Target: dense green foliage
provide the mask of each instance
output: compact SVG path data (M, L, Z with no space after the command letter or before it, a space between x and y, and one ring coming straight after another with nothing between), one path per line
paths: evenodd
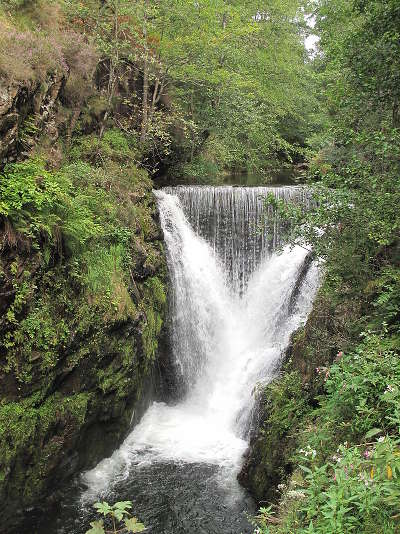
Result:
M299 466L287 483L280 486L282 498L277 516L271 508L265 509L257 520L262 532L299 532L338 533L358 531L374 534L378 524L382 533L398 532L397 523L400 467L399 458L399 406L400 370L398 354L385 344L384 340L376 334L368 334L363 342L355 348L354 352L344 355L328 369L316 369L324 386L323 394L319 398L319 408L313 410L309 407L289 428L292 433L292 446L295 429L299 432L294 441L297 447L291 447L292 461ZM288 398L281 409L282 413L291 413L296 402ZM300 392L296 401L304 407L304 393ZM275 388L285 393L285 385L278 383ZM278 526L272 526L275 519Z
M398 128L400 25L400 8L397 1L353 0L322 0L317 2L316 19L321 38L321 55L316 57L315 64L326 109L326 118L320 122L332 125L314 137L316 152L310 163L310 185L315 202L314 207L306 213L294 205L287 210L283 205L277 206L291 221L289 237L293 243L312 248L315 255L323 259L324 280L322 293L343 315L344 322L353 322L351 335L344 346L336 343L337 358L332 357L329 365L315 368L314 374L306 377L319 394L310 396L304 389L297 397L300 407L307 398L308 405L300 419L289 428L293 473L280 488L282 495L278 511L271 507L262 510L257 521L259 533L306 533L337 534L354 532L390 534L399 531L400 455L399 393L400 389L399 336L400 306L399 204L400 198L400 132ZM318 361L318 353L311 343L309 353L303 350L304 361ZM287 398L281 411L288 414L292 409L293 399ZM330 326L331 330L341 326L336 316ZM274 386L282 391L287 388L284 381ZM353 313L346 316L352 302ZM279 407L282 401L271 399Z
M302 159L307 137L314 132L313 117L318 104L313 91L313 78L305 48L307 0L275 0L271 2L207 0L197 4L181 0L140 0L133 2L126 0L89 1L61 0L51 3L35 0L31 2L4 2L0 12L0 41L7 53L0 53L0 70L13 81L33 78L43 80L50 70L69 72L64 99L75 112L86 101L90 115L97 114L99 135L116 123L137 138L146 166L154 172L160 164L172 173L201 181L214 180L224 171L264 171ZM95 70L97 91L88 83ZM80 117L83 128L88 117L85 112ZM8 68L10 56L14 67Z

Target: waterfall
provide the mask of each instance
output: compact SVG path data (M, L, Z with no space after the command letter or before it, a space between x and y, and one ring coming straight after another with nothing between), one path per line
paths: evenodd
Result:
M249 420L254 403L254 390L257 383L270 380L291 334L307 317L318 285L318 270L303 248L285 248L278 254L277 249L282 240L282 223L272 208L265 209L263 199L269 192L281 199L305 204L309 201L307 191L301 187L250 188L234 187L193 187L167 188L156 193L162 228L164 233L171 284L170 299L172 360L184 386L181 401L173 406L158 402L153 404L119 449L111 456L83 476L88 488L83 498L92 500L130 476L131 470L161 462L171 462L213 465L222 470L221 479L232 481L240 466L247 444Z
M310 202L310 196L308 190L302 186L272 187L239 187L181 186L173 188L165 188L163 192L170 195L177 195L184 212L195 233L205 239L223 264L226 277L235 291L241 293L247 285L249 278L262 260L280 245L282 237L281 230L283 225L273 207L264 202L268 194L272 194L275 198L301 205L307 208Z

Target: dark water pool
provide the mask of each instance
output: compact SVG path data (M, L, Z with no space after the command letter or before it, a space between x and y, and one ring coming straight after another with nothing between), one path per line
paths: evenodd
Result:
M202 464L168 463L158 462L141 466L133 466L128 477L124 480L119 482L115 488L102 497L110 503L123 500L132 500L134 513L148 528L146 532L154 534L250 534L252 530L246 515L254 513L254 503L248 495L237 483L233 475L227 476L218 466ZM65 492L62 502L51 511L45 514L31 513L18 534L84 534L89 528L90 521L97 519L90 505L82 506L80 496L84 487L78 483L74 483Z

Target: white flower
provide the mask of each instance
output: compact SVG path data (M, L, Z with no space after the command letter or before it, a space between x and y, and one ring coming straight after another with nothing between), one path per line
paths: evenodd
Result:
M378 442L382 443L383 441L384 443L385 438L386 437L382 436L378 438Z
M292 498L297 499L305 498L305 494L303 491L299 490L289 490L286 495L288 498Z

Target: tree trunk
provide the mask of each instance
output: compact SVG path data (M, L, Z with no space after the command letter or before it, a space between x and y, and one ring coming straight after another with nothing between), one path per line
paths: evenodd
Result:
M102 138L104 133L106 122L111 112L112 102L117 81L117 71L119 63L119 58L118 45L116 48L116 56L111 55L110 59L109 76L107 92L107 108L101 123L99 135L100 139ZM118 1L114 5L114 19L113 23L114 29L114 39L116 43L118 43L119 35L119 18Z
M142 111L142 118L140 140L141 143L144 143L146 139L148 123L148 106L149 84L149 54L147 40L147 12L148 0L146 0L145 5L145 9L143 25L143 34L145 50L143 70L143 88Z
M148 103L149 83L148 60L146 56L144 64L143 81L143 91L142 112L142 116L141 131L140 140L143 144L146 139L148 119Z
M67 146L70 146L71 144L72 135L81 112L81 108L79 107L74 110L68 127L66 136Z
M395 99L393 106L392 114L393 126L395 128L399 127L400 125L399 107L399 103L397 99Z
M160 83L158 78L157 78L153 92L152 98L151 105L148 117L148 125L151 125L155 109L155 107L159 100L162 92L162 86L160 86Z

